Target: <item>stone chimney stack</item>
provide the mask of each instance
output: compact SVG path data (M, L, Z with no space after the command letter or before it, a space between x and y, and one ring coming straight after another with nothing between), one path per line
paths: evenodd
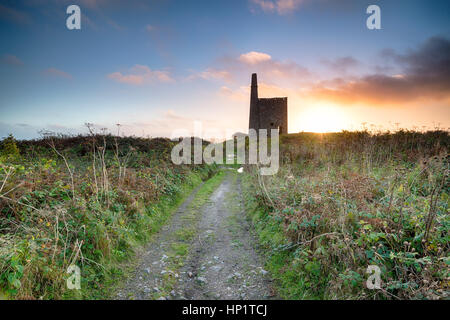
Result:
M257 78L257 74L253 72L252 77L251 86L250 107L250 108L249 128L258 130L260 126L259 124L259 120L258 99L258 93Z

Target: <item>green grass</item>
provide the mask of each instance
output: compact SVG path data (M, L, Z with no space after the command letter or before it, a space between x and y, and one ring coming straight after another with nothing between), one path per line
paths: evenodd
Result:
M190 241L193 239L196 233L196 230L193 228L184 228L175 232L177 238L183 241L189 242Z

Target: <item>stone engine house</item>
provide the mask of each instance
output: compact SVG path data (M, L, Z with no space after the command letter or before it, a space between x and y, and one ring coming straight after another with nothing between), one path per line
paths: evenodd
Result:
M258 131L260 129L267 129L270 135L270 129L278 129L280 134L288 134L288 120L287 97L268 98L258 98L257 74L253 72L252 77L251 85L250 108L249 129L254 129Z

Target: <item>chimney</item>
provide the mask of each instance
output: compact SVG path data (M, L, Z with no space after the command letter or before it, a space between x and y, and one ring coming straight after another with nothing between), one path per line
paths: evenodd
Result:
M258 93L257 78L257 74L255 73L252 74L251 89L251 100L255 99L253 100L256 102L258 98Z
M259 120L258 99L258 94L257 79L257 75L258 74L254 73L252 74L251 87L250 105L250 109L249 128L252 129L259 129Z

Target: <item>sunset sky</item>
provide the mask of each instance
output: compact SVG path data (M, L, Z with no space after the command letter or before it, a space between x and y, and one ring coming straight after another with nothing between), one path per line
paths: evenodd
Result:
M137 1L101 0L40 0L18 1L0 0L0 138L12 133L19 138L35 138L41 128L64 133L82 133L87 131L83 123L93 123L99 129L104 127L114 132L116 123L122 124L122 133L143 136L170 136L175 129L193 129L193 121L201 121L204 129L225 132L248 131L250 73L258 72L260 97L288 96L289 132L310 131L322 132L360 129L363 122L368 128L386 130L398 127L424 129L438 126L447 130L450 124L450 1L402 0L237 0L180 1L172 0ZM66 25L66 7L71 4L80 5L82 18L81 30L67 30ZM381 7L381 30L368 30L366 26L366 9L371 3Z

